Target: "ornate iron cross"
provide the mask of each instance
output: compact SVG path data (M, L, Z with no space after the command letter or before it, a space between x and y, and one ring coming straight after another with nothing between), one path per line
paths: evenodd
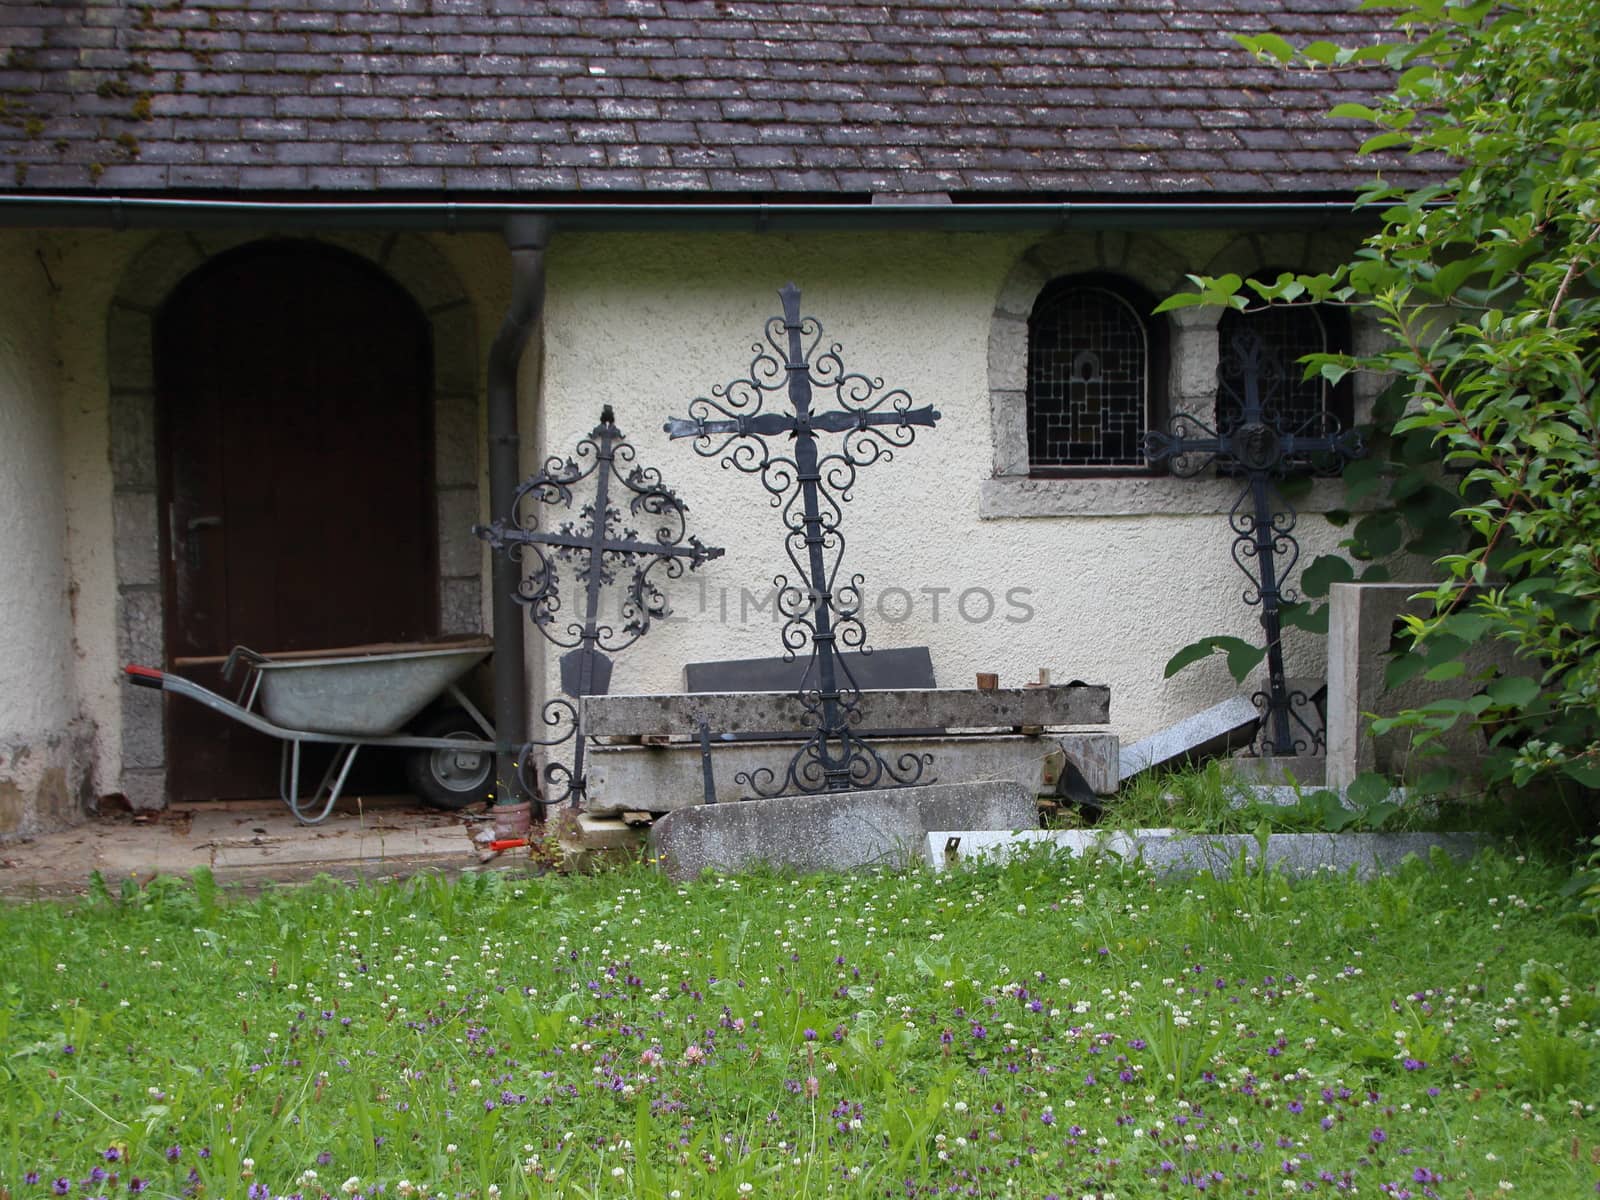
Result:
M892 457L892 450L912 444L916 426L932 427L941 415L930 406L912 409L910 395L902 389L883 390L883 381L845 370L837 342L821 352L823 327L814 317L800 317L800 289L792 283L780 291L784 313L765 322L765 341L755 343L750 373L690 402L690 417L668 420L664 429L674 438L693 437L699 455L722 458L722 465L759 476L786 525L785 548L799 581L777 575L777 607L785 619L781 636L787 661L810 642L810 658L798 695L817 727L781 775L767 768L740 773L735 780L759 796L886 786L918 784L932 756L906 753L891 765L855 732L860 692L840 648L865 648L865 627L860 618L862 575L839 578L845 543L839 525L859 468ZM762 411L767 394L786 390L792 412ZM831 393L840 407L817 411L812 390ZM821 434L843 434L839 448L824 452L818 441ZM769 440L782 437L794 443L791 456L776 454Z
M1332 475L1366 451L1358 431L1342 431L1336 418L1324 410L1286 431L1276 406L1285 382L1284 369L1255 333L1247 330L1235 334L1219 369L1219 433L1186 412L1175 415L1168 424L1169 432L1150 431L1145 434L1145 454L1151 465L1169 459L1174 476L1192 477L1214 462L1242 473L1246 481L1230 512L1230 525L1236 534L1232 557L1251 583L1243 597L1247 605L1260 606L1268 666L1268 690L1252 697L1264 716L1263 750L1273 755L1287 756L1316 747L1322 737L1297 711L1310 701L1303 692L1290 692L1286 684L1281 643L1280 605L1297 598L1282 582L1290 576L1300 554L1293 532L1298 515L1272 482L1292 471ZM1235 420L1227 426L1220 418L1230 408Z
M654 571L671 580L725 553L686 533L686 507L663 482L659 470L633 465L636 451L616 425L612 407L605 405L598 425L577 444L574 457L548 459L542 471L524 481L514 494L510 518L474 530L495 549L519 557L526 568L516 597L543 636L569 652L560 659L562 690L570 697L604 694L609 688L613 655L633 644L670 610ZM546 784L566 784L562 798L583 791L584 741L577 738L572 770L553 763L543 771ZM578 509L577 517L552 528L540 528L540 506L574 507L576 484L594 478L594 498ZM563 624L558 617L563 606L557 563L571 563L574 580L582 587L582 608ZM620 628L600 613L603 591L630 570L619 606ZM626 525L612 489L620 487L632 518L655 525L644 534ZM558 700L546 705L546 723L576 718L571 703ZM552 704L561 711L552 719Z

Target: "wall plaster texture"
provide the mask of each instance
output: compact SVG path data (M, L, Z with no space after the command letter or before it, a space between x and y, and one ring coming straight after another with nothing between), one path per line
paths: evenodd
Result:
M525 412L540 412L543 451L565 456L609 402L645 465L655 467L688 504L692 532L728 553L668 588L676 614L616 659L613 693L681 691L684 662L780 654L779 625L756 608L779 571L794 575L782 553L780 520L757 478L724 468L661 432L663 418L688 415L690 400L745 374L765 320L780 311L777 290L792 279L803 288L802 311L822 320L825 342L841 342L843 363L942 411L938 427L918 430L915 444L862 471L844 516L845 574L865 574L869 644L880 647L928 644L940 686L971 686L976 672L999 672L1002 686L1017 686L1049 668L1056 683L1077 679L1111 685L1113 730L1136 740L1237 690L1219 659L1163 680L1166 659L1196 637L1216 633L1259 638L1256 610L1242 603L1245 580L1233 563L1221 487L1203 480L1187 486L1217 494L1203 504L1083 503L1070 515L985 512L985 494L996 482L995 323L1023 305L1017 282L1020 262L1043 283L1050 273L1033 265L1126 270L1160 296L1182 285L1184 271L1301 264L1314 256L1308 237L1288 247L1220 234L1175 235L1145 242L1105 234L1058 238L1041 247L1016 236L907 234L894 236L559 236L550 248L543 370L537 390L523 390ZM1202 399L1215 368L1214 346L1208 364L1174 356L1175 398ZM1336 546L1341 532L1313 513L1301 514L1302 563ZM1296 638L1288 645L1290 673L1322 676L1320 639ZM1057 493L1105 491L1106 481L1051 481ZM551 655L544 694L558 694ZM1148 482L1117 480L1124 492Z
M79 716L73 657L73 590L68 572L62 428L58 400L59 372L52 332L52 283L35 235L21 232L0 233L0 342L0 615L0 842L73 822L83 808L87 764L80 752L86 726Z

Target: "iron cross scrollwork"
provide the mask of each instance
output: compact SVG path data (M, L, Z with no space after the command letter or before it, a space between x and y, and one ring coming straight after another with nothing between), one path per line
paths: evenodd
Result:
M661 584L724 554L687 532L686 505L664 484L658 470L635 465L635 449L617 427L612 408L605 405L598 425L577 444L574 457L548 459L543 470L523 481L514 495L511 520L475 527L475 532L497 550L519 557L525 568L517 598L543 637L569 652L560 659L562 691L572 698L604 694L610 686L611 656L631 646L670 610ZM545 803L554 803L584 791L584 741L577 738L571 770L557 762L544 767ZM541 510L574 509L577 485L593 479L593 498L576 509L576 517L547 528L540 525ZM563 622L560 564L567 564L580 591L581 605ZM546 703L544 720L552 726L576 720L572 702L559 699ZM615 622L601 610L603 595L621 579L622 589ZM626 498L628 516L651 527L642 532L628 525L620 504ZM532 755L524 755L524 772Z
M815 728L781 774L765 767L736 775L736 781L759 797L922 783L932 755L905 753L891 764L857 734L860 690L841 652L847 648L866 649L861 610L863 575L840 576L846 541L840 529L843 503L848 502L860 468L893 458L893 451L911 445L917 426L933 427L941 415L930 406L915 408L905 389L885 389L881 380L845 370L838 343L824 347L821 322L800 314L800 289L791 283L780 291L783 313L766 321L763 341L755 342L750 373L690 402L688 418L669 419L664 428L673 439L693 437L696 453L758 477L784 518L786 552L796 574L775 576L784 657L790 661L809 644L811 654L798 694ZM792 411L763 410L768 394L785 392ZM819 408L813 401L815 392L831 395L839 407ZM836 448L825 449L819 439L826 434L843 435ZM791 443L790 454L776 453L773 442L781 438Z
M1145 455L1152 465L1166 460L1177 477L1192 477L1215 463L1243 474L1244 485L1229 514L1235 537L1232 557L1251 583L1243 595L1246 604L1260 607L1268 667L1268 689L1252 697L1264 715L1262 749L1273 756L1287 756L1316 748L1322 737L1300 712L1310 700L1303 692L1288 690L1282 656L1281 604L1295 602L1296 596L1285 584L1300 557L1294 532L1298 515L1273 482L1291 472L1332 475L1366 452L1360 433L1340 428L1337 419L1324 410L1286 431L1277 405L1285 383L1285 369L1256 334L1246 329L1233 336L1219 371L1219 432L1186 412L1172 417L1167 432L1152 431L1145 434Z

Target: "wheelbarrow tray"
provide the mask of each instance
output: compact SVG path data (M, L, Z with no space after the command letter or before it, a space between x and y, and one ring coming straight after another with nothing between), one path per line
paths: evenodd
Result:
M447 688L491 653L492 645L468 644L352 654L340 656L272 657L252 664L259 681L256 699L262 716L283 728L356 737L382 737L395 734Z

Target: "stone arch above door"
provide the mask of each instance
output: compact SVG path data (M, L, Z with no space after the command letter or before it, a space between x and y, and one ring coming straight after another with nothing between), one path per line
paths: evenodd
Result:
M156 408L153 337L155 313L181 280L219 254L276 236L263 233L169 233L156 236L129 261L108 308L106 342L118 653L123 662L165 662L157 493ZM478 632L481 627L481 559L477 547L449 534L470 526L478 516L478 361L476 327L472 305L452 266L420 235L357 233L307 239L356 254L378 266L411 295L430 323L433 342L434 459L441 627L450 632ZM120 788L135 808L162 807L166 792L165 740L160 705L124 703L121 716L122 778Z

